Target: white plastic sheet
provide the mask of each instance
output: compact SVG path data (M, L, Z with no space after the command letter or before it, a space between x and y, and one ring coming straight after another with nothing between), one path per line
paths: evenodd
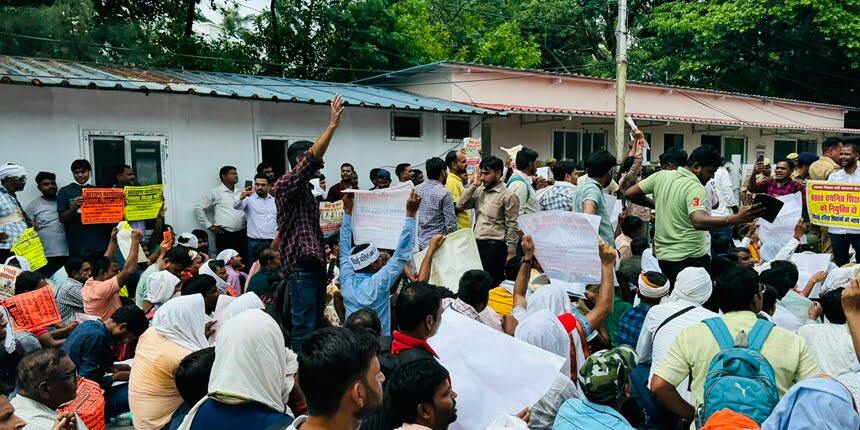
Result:
M473 231L467 229L460 229L448 235L440 248L434 254L431 266L430 283L436 285L444 286L455 293L458 291L460 277L468 270L483 269ZM426 254L426 249L412 255L413 266L416 273L420 268Z

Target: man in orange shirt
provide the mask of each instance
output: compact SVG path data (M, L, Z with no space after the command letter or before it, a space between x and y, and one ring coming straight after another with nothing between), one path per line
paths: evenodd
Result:
M92 267L91 278L87 280L81 291L84 305L84 310L86 314L100 317L103 321L107 321L115 311L122 306L119 296L119 290L129 279L136 269L141 241L143 234L140 230L133 230L131 236L131 246L122 270L117 273L117 269L115 263L112 259L116 252L117 246L117 229L113 229L111 240L107 250L104 255L95 259L91 262Z

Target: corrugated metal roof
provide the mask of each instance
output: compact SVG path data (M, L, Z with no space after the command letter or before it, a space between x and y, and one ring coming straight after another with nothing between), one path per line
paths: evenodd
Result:
M452 67L482 69L522 74L526 76L547 76L598 81L603 82L614 83L615 79L610 79L573 73L567 73L530 69L525 69L465 62L440 61L423 65L416 66L398 71L389 72L357 80L352 82L371 85L394 78L428 72L441 67ZM723 95L789 103L854 110L860 110L860 108L856 107L825 103L821 103L801 100L709 89L678 85L661 84L634 80L628 80L628 84L667 89L677 89ZM444 80L440 80L439 84L445 84ZM475 78L476 82L481 81L481 78Z
M338 83L216 72L208 72L168 69L154 69L144 70L115 66L86 64L72 61L9 56L0 55L0 83L94 89L157 92L258 100L320 104L327 104L338 94L342 95L346 104L352 106L433 112L491 115L504 115L504 113L478 107L410 93L398 90L350 83Z
M697 124L718 125L785 130L800 130L817 131L852 134L860 134L860 129L820 127L801 125L782 124L697 117L628 112L627 114L635 119L677 122ZM502 111L511 114L567 115L593 117L605 117L614 118L616 112L610 111L556 108L532 106L510 105L482 103L474 103L475 106Z

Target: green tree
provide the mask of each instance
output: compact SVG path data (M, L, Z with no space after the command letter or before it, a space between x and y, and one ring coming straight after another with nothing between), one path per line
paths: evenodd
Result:
M502 65L521 68L532 68L538 66L541 61L541 51L533 36L523 37L517 23L513 21L508 21L489 32L478 48L474 61L480 63Z

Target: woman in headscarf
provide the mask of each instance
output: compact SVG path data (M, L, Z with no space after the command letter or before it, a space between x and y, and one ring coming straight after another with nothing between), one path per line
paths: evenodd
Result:
M211 323L205 312L204 296L197 294L173 298L160 307L153 319L151 327L139 338L129 381L129 405L134 418L134 425L137 430L157 430L163 428L170 420L173 413L182 404L182 399L175 385L174 373L184 357L191 353L209 346L206 333Z
M571 376L577 371L571 369L571 345L567 331L558 318L549 311L545 309L531 314L519 323L515 331L515 338L552 353L563 357L565 361L560 372L547 392L540 400L531 407L531 419L528 426L532 429L551 429L558 410L565 401L571 398L581 398L581 393ZM581 366L586 359L579 354L577 367Z
M860 416L855 403L848 389L838 381L825 375L821 375L801 381L795 385L784 395L771 414L762 424L762 430L857 430L860 426Z
M239 428L259 429L274 428L285 428L291 424L294 418L287 402L294 385L294 376L299 368L296 355L286 348L280 328L271 317L261 310L253 309L237 314L225 324L221 330L215 349L215 360L209 381L209 394L194 406L180 426L180 430L231 430Z
M222 326L228 321L237 315L243 312L254 309L264 310L264 304L257 294L253 292L247 292L229 303L220 318L220 322Z
M226 266L227 280L229 286L227 289L227 293L234 297L241 295L243 291L243 285L248 276L247 274L241 271L244 267L241 257L238 252L232 249L226 249L217 255L216 259L224 262Z
M219 294L227 294L227 290L229 286L227 279L227 274L226 265L223 261L216 259L210 259L199 268L199 274L209 276L215 279L216 283L216 287L218 290Z

